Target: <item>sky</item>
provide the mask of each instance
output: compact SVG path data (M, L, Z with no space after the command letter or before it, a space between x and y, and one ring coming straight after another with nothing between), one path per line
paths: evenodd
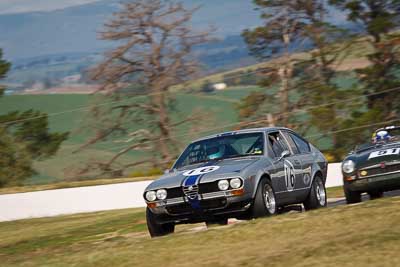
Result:
M0 14L5 14L20 13L36 11L50 11L60 9L77 5L80 5L98 1L100 0L0 0Z

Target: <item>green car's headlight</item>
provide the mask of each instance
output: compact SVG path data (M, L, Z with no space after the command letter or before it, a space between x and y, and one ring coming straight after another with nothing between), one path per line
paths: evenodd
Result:
M355 169L355 162L351 160L347 160L345 161L344 161L342 165L342 169L344 173L352 173Z

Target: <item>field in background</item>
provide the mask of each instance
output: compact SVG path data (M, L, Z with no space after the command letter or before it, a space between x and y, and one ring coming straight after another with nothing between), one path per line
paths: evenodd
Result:
M30 109L40 110L49 114L78 109L77 111L64 113L49 117L50 127L52 131L70 131L70 138L62 146L57 155L50 159L35 163L35 167L39 174L27 180L26 185L46 184L68 180L73 177L77 168L82 166L82 162L87 162L94 159L101 160L109 159L124 146L124 143L119 143L114 140L109 140L90 147L77 153L73 153L88 140L93 133L88 125L89 119L87 110L81 110L80 108L95 104L107 102L107 100L95 101L94 96L82 94L56 94L52 95L13 95L0 98L0 114L16 110L22 111ZM178 136L185 135L178 138L182 147L195 138L205 135L232 129L234 127L220 127L224 125L230 125L238 122L237 104L241 98L247 96L250 92L263 89L256 86L250 86L230 87L226 90L206 94L198 92L206 80L214 83L223 81L224 75L231 73L254 71L260 68L278 64L282 60L280 58L250 66L208 76L177 87L173 88L177 101L177 109L180 113L179 117L186 116L192 112L212 114L203 131L197 132L195 136L187 135L189 129L183 126L174 134ZM362 49L354 47L350 52L348 58L337 68L343 70L350 70L365 65L365 56L369 50L365 42L361 42ZM356 80L347 71L344 76L337 80L338 84L344 88L350 88ZM121 158L121 163L128 163L140 158L143 154L136 152L132 152ZM321 149L329 149L330 143L328 139L321 139L315 144ZM298 53L292 57L302 59L309 57L309 53ZM124 176L129 176L142 171L137 169L131 169ZM272 90L270 102L276 103ZM312 128L309 134L318 134ZM132 124L132 129L138 128Z
M274 217L249 221L199 232L199 225L191 225L177 226L177 234L151 240L147 234L143 209L132 209L39 219L0 223L0 256L4 266L175 266L258 266L355 266L400 266L400 259L397 249L400 245L400 197L391 197L349 206L339 206L310 212L300 213L295 212Z
M80 110L80 108L104 102L93 101L95 97L88 95L13 95L0 98L0 114L4 114L10 111L17 110L22 111L30 109L40 110L49 114L78 109L78 110L49 117L49 123L51 131L71 131L70 137L62 146L57 155L50 159L35 163L35 168L39 171L39 175L33 177L27 181L27 184L37 184L55 182L60 181L67 177L71 169L75 168L81 163L94 158L99 159L108 159L122 148L124 143L118 143L113 140L97 144L87 149L74 154L73 152L86 142L92 133L86 122L90 121L87 110ZM209 123L215 127L230 124L237 122L237 115L235 109L235 104L242 98L252 91L261 89L257 87L244 87L208 94L193 94L179 93L176 95L177 103L177 110L179 110L182 116L186 116L195 110L214 114ZM130 162L140 157L140 153L132 153L122 158L123 162ZM226 130L222 128L212 131L207 126L204 132L197 132L196 137L216 132ZM185 136L179 139L183 146L193 138L193 136ZM187 128L181 127L175 135L187 135Z
M127 145L120 142L128 138L123 138L102 142L75 153L94 133L89 126L90 120L89 109L81 109L84 107L111 102L105 99L99 100L95 96L82 94L55 94L53 95L11 95L0 98L0 115L15 110L22 111L30 109L38 110L49 114L49 126L52 131L70 132L70 138L64 142L56 155L50 159L37 162L34 165L39 174L28 179L25 184L29 185L46 184L69 180L73 177L77 169L85 163L94 159L106 161ZM241 99L253 91L266 90L256 86L243 86L241 87L230 87L225 90L206 94L195 92L175 91L176 109L180 112L176 116L181 118L193 113L203 113L207 119L200 131L191 134L188 126L180 126L174 134L181 144L182 148L195 138L206 135L233 129L238 120L237 105ZM132 152L120 158L121 163L128 163L136 160L145 154L138 152ZM142 172L142 167L130 170L123 175L127 177L149 175ZM355 80L348 76L337 80L344 88L349 88ZM321 149L326 149L330 147L330 142L326 139L321 139L316 143L310 140ZM275 98L270 90L272 107L277 109ZM315 130L310 129L309 134L318 134ZM132 130L139 126L132 125ZM139 97L136 101L141 101ZM73 110L72 112L63 112Z

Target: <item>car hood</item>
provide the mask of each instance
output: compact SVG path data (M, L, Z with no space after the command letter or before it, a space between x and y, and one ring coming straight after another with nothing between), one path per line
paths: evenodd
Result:
M349 156L347 159L350 159L356 162L357 169L366 167L384 162L400 161L400 153L382 153L382 155L377 155L379 152L388 150L397 151L394 149L399 149L400 152L400 142L396 142L394 143L389 143L371 147L367 149L361 150Z
M167 188L180 187L183 183L189 176L184 174L193 170L204 167L216 167L214 171L199 175L201 183L208 182L212 182L219 179L226 177L233 177L240 176L243 171L248 167L260 159L260 157L250 157L252 158L247 158L227 159L219 161L212 161L204 163L197 165L193 165L189 167L179 170L174 171L168 174L163 175L158 179L151 183L146 189L146 191L151 190L163 188Z

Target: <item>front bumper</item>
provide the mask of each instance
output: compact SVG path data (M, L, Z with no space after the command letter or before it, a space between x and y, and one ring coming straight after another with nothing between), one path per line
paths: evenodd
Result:
M156 207L148 206L156 216L158 221L161 223L175 222L176 223L193 223L216 219L224 217L239 217L245 213L250 208L251 202L251 195L244 194L239 196L235 196L229 195L229 192L216 192L213 196L208 194L206 195L199 195L199 205L195 209L187 197L183 197L174 199L170 199L162 202L158 202Z
M363 178L359 178L353 181L345 181L344 185L350 190L353 191L367 192L368 191L390 191L400 189L400 170L395 172L378 174L370 176Z

